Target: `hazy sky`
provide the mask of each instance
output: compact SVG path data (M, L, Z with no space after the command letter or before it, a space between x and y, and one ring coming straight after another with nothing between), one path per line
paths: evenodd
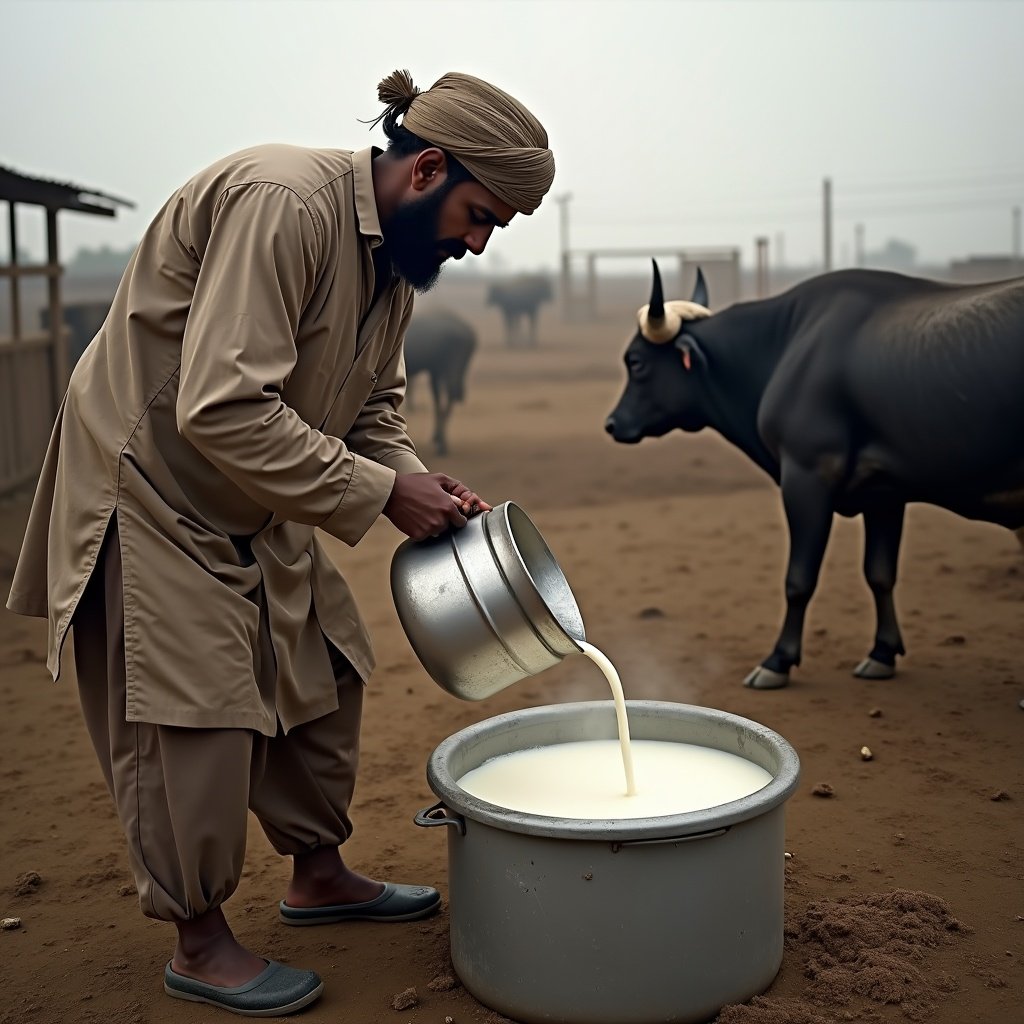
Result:
M677 0L472 0L247 2L243 0L30 0L0 0L0 163L39 176L68 180L131 198L138 207L111 220L70 213L60 215L64 255L83 245L134 243L165 198L192 173L224 154L265 140L357 149L384 137L356 120L377 115L376 83L393 69L406 66L424 89L448 69L486 77L528 103L548 129L558 168L553 192L571 192L572 246L739 246L749 264L755 235L784 236L786 260L803 263L821 258L820 181L829 174L835 183L835 261L852 260L854 223L863 221L869 251L895 236L917 245L923 261L1010 250L1012 206L1024 201L1024 3L1007 0L681 2ZM549 198L537 213L496 234L480 265L554 266L558 250L558 209ZM22 244L39 253L41 214L25 212L19 221Z

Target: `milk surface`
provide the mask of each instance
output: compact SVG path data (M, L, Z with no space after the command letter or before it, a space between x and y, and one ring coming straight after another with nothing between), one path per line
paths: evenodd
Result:
M458 780L459 787L472 795L504 808L549 816L589 820L633 818L676 814L715 806L749 795L764 787L773 778L765 769L737 755L698 745L668 741L632 739L631 745L637 788L635 795L626 794L620 743L615 740L576 741L520 750L491 759Z

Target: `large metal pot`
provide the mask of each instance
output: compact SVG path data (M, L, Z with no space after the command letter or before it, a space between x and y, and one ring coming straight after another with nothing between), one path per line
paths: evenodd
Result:
M440 743L428 761L428 782L441 802L415 816L419 826L448 825L450 936L453 966L467 989L482 1003L519 1022L577 1024L680 1024L710 1020L728 1003L745 1001L768 987L781 965L783 949L784 804L797 785L800 765L795 751L781 736L761 725L721 711L658 701L627 701L631 736L698 744L740 755L770 772L773 781L751 796L707 809L668 816L605 821L548 817L506 809L476 798L460 788L458 779L490 758L524 748L617 735L612 702L571 703L505 714L466 728Z
M567 581L541 535L524 511L511 501L471 518L465 527L422 542L405 541L396 549L391 566L391 587L398 615L408 638L423 667L440 686L461 699L482 700L509 685L553 666L566 656L580 651L578 643L586 640L582 618Z

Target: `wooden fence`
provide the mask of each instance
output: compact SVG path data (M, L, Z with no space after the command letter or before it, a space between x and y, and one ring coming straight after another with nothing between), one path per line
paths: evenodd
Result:
M54 340L48 331L20 336L18 340L0 340L0 497L7 496L32 482L38 474L59 405L55 384L60 361L54 352ZM66 351L70 338L70 331L64 327L60 343Z
M63 325L60 297L61 268L55 259L45 264L24 266L13 263L0 267L0 281L7 279L10 283L11 338L0 338L0 497L5 497L32 482L38 473L59 405L66 390L70 373L69 332ZM41 332L27 332L23 330L18 281L31 275L47 278L51 329ZM48 210L48 240L50 253L56 251L56 213ZM11 219L12 254L17 252L12 212Z

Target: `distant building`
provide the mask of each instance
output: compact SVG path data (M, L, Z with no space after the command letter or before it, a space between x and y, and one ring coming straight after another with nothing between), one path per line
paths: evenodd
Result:
M963 260L952 261L950 265L950 279L957 283L969 284L1003 280L1024 275L1024 263L1007 255L981 255L970 256Z
M916 264L917 251L915 247L903 241L896 239L889 239L885 246L878 250L866 252L863 265L869 268L904 272L913 270Z
M70 276L104 276L113 274L119 277L124 271L134 251L134 245L121 250L115 249L108 245L103 245L96 249L79 248L72 259L66 263L65 272Z

